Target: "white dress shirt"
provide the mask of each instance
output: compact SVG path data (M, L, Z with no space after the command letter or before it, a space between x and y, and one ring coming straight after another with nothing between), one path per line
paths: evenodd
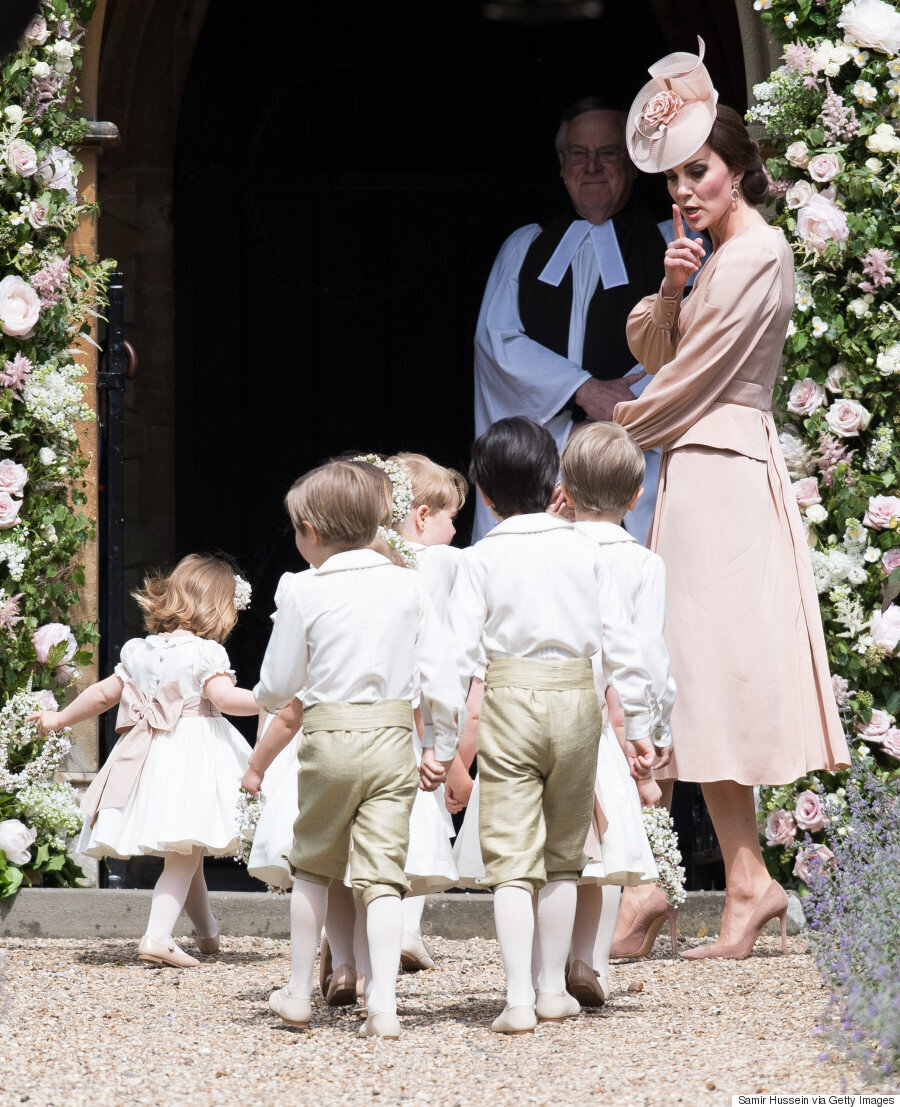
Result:
M335 553L316 569L282 580L274 626L254 693L259 704L268 711L277 711L299 692L305 709L322 702L370 703L386 699L403 699L415 704L420 690L434 726L433 743L437 759L450 760L456 753L464 705L454 670L454 658L419 573L396 566L371 549Z
M462 553L461 549L442 544L425 545L417 542L409 542L416 556L418 570L424 582L435 609L443 624L446 625L448 621L450 595L454 585Z
M480 660L507 657L546 659L592 658L596 653L605 679L616 689L625 713L628 738L635 740L650 738L652 728L650 679L643 665L635 633L603 565L597 547L560 517L542 513L513 516L496 525L482 541L469 549L461 561L451 601L450 620L462 684L465 689Z
M645 668L650 675L654 718L653 744L661 749L672 744L670 717L676 694L676 684L669 672L669 657L664 638L666 606L666 584L664 563L658 555L641 545L622 527L609 522L583 521L575 523L575 529L596 544L602 561L607 569L609 582L618 594L626 614L631 619L642 653Z

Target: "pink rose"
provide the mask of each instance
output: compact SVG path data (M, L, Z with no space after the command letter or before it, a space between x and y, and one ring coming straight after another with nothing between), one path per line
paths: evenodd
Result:
M788 145L785 151L785 156L787 161L796 168L804 168L809 164L809 160L808 148L804 142L800 141L796 141Z
M796 835L796 826L793 815L784 809L777 809L768 814L765 825L765 836L768 846L789 846L794 842Z
M39 317L41 307L40 300L32 286L16 275L9 275L0 280L0 328L4 333L13 337L29 338Z
M817 479L813 477L808 477L797 481L793 482L792 486L797 500L798 506L803 509L822 502Z
M893 571L900 567L900 548L894 547L885 552L881 559L881 566L885 574L889 575Z
M822 386L811 378L805 378L792 384L787 406L788 410L794 414L804 417L808 416L826 403L826 395Z
M847 704L849 695L849 683L847 679L835 674L832 677L832 684L835 700L838 707L842 707Z
M37 172L38 164L36 150L29 144L21 139L15 139L10 142L8 147L7 162L13 172L19 176L26 177L32 177Z
M787 206L792 209L797 209L806 205L813 196L816 195L816 190L807 180L801 180L787 188L785 195L785 201Z
M832 152L824 152L813 157L809 162L808 171L811 178L818 183L828 183L841 171L841 161L838 155Z
M869 626L870 633L877 643L885 647L891 652L895 651L900 641L900 607L891 603L885 611L875 611L870 619Z
M882 744L883 750L896 760L900 761L900 729L895 728L891 728L887 733Z
M868 506L863 518L863 524L877 530L892 529L891 525L895 520L900 519L900 497L879 495L869 497Z
M18 515L22 505L22 501L18 499L14 499L5 491L0 491L0 530L10 529L19 522Z
M28 479L28 472L22 465L14 462L10 458L5 458L0 463L0 491L4 491L14 496L20 496Z
M857 435L861 430L865 430L872 418L871 414L859 401L840 398L834 401L826 414L826 422L833 433L841 437L849 437Z
M66 643L66 648L61 660L68 661L73 656L77 649L77 644L68 625L59 623L50 623L39 627L32 635L32 639L36 652L38 661L42 664L46 664L50 651L60 643Z
M882 710L872 710L870 721L866 724L857 723L855 728L860 737L869 742L881 743L894 721L894 716Z
M809 790L805 790L796 797L794 817L798 827L802 830L813 832L823 829L825 824L825 816L821 801L817 794Z
M809 200L797 213L797 234L807 246L819 253L823 252L829 242L842 242L848 238L849 231L846 215L833 201L827 193L823 192L812 196Z
M59 706L53 693L48 690L41 690L34 694L39 710L58 710Z
M46 43L49 37L49 31L45 19L40 16L34 16L24 31L22 39L26 46L43 45Z
M656 93L647 103L641 115L641 121L649 131L669 124L683 105L683 101L679 95L670 89Z
M27 206L27 217L30 224L34 229L41 229L45 227L47 222L48 208L37 201L30 201Z
M810 846L803 846L798 852L793 870L793 874L805 883L809 883L810 877L814 871L829 868L835 856L829 848L822 844L814 844Z

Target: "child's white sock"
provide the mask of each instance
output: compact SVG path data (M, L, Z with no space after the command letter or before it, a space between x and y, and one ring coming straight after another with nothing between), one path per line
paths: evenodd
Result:
M356 916L356 922L354 930L354 941L353 946L357 973L364 975L366 1003L371 991L371 981L372 977L367 934L367 911L361 897L354 897L354 904Z
M368 905L366 913L366 926L371 974L371 988L367 985L368 1014L385 1013L396 1013L396 984L400 962L403 926L402 904L399 896L385 895L372 900Z
M538 930L541 959L539 991L561 994L565 992L565 966L571 942L576 906L577 887L575 880L558 880L547 884L538 894Z
M421 921L426 901L426 896L418 896L414 897L408 896L402 902L403 930L421 939Z
M608 885L603 887L602 908L593 951L593 967L600 975L609 978L609 957L620 904L622 896L622 887L615 885Z
M300 998L307 998L312 996L316 952L326 913L328 886L299 878L294 878L291 896L291 975L286 990L289 995Z
M505 885L496 889L494 895L494 911L496 931L507 980L507 1003L508 1007L525 1006L534 1006L535 997L531 976L532 950L534 935L534 913L531 894L525 889L514 885Z
M165 855L164 869L153 890L150 914L146 931L147 936L159 942L167 943L173 936L173 931L183 908L198 866L202 863L202 852L198 846L189 854L169 853Z
M605 889L599 885L593 884L577 885L577 900L570 955L571 961L579 960L592 967L594 952L603 903L605 899Z
M203 860L201 856L190 885L184 904L184 909L194 926L196 934L200 937L210 938L216 936L218 932L218 925L210 905L204 870Z
M356 921L356 911L352 889L348 888L340 880L332 880L328 890L327 911L325 921L325 930L331 952L332 964L335 970L345 963L355 967L354 946L354 933Z

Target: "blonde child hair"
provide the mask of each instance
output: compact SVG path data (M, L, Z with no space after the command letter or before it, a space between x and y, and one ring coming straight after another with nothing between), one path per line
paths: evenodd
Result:
M156 574L146 577L142 588L131 594L144 612L144 625L149 634L156 634L184 629L202 638L224 643L237 621L237 611L235 605L236 575L233 567L226 558L212 555L191 554L184 557L169 574Z
M393 456L390 460L398 464L409 479L412 486L413 496L412 508L426 506L432 514L450 508L455 502L455 512L463 506L468 490L468 483L464 475L456 470L439 465L426 456L418 453L403 452Z
M619 512L624 514L631 500L642 484L645 470L645 460L641 449L620 424L609 422L589 423L571 436L564 447L560 459L562 480L575 506L581 510L597 514Z
M386 510L390 517L390 480L374 466L365 462L336 460L318 467L298 478L286 495L284 503L296 532L302 533L306 525L313 526L325 544L337 546L347 550L366 548L374 542L378 528L384 524Z

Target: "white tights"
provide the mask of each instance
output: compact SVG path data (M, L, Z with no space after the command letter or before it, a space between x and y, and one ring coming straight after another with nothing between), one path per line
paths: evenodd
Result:
M198 935L202 937L213 937L217 932L217 923L210 906L203 868L203 850L195 846L189 854L165 853L164 868L153 890L150 914L146 930L147 937L166 944L173 936L173 932L182 910L186 911Z
M621 886L585 884L577 887L577 903L570 955L572 961L580 960L591 966L602 976L609 978L609 958L622 892Z
M415 937L421 938L421 921L426 903L426 896L407 896L402 902L403 924L403 929Z
M356 912L353 891L340 880L332 880L329 886L325 930L331 952L332 964L336 971L343 963L355 967L357 963L354 950L356 922Z
M507 978L507 1006L534 1006L536 990L560 993L565 992L565 964L571 940L576 900L576 885L572 880L549 882L537 895L536 911L531 894L527 890L511 885L501 886L494 892L494 911L498 942ZM539 950L540 968L532 961L537 946ZM537 916L537 942L535 942L535 912Z

